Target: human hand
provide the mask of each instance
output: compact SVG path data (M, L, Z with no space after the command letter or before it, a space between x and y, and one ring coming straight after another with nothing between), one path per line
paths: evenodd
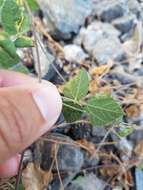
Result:
M60 114L62 106L62 102L59 94L57 90L53 84L46 82L39 84L36 79L34 79L23 74L8 71L0 70L0 177L6 177L13 176L17 174L20 158L19 153L35 141L39 137L51 128L58 118Z

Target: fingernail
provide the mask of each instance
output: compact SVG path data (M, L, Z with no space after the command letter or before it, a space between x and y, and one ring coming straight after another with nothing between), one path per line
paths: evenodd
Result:
M50 83L47 82L47 85L46 83L42 84L40 84L38 89L37 89L32 93L36 104L39 109L39 110L41 113L41 114L46 121L48 125L48 127L50 127L55 123L59 116L61 111L62 103L61 98L58 91L56 87Z

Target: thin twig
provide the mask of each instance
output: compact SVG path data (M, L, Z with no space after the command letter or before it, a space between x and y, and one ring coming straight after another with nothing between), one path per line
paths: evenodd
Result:
M36 30L33 20L33 16L31 11L26 1L24 1L25 5L25 6L30 17L32 21L32 31L34 36L35 46L37 58L38 73L38 78L40 84L42 80L41 66L40 59L40 58L38 46L38 40L36 32Z
M60 190L64 190L64 187L61 176L59 169L58 162L57 158L58 148L57 144L55 144L55 151L56 149L55 153L56 151L55 158L55 162L56 166L59 179L61 185Z
M105 135L101 141L97 149L94 154L94 156L97 154L103 145L106 139L112 130L114 126L110 128Z
M56 67L52 62L51 65L55 71L64 83L65 82L66 82L64 78L60 73ZM48 57L47 52L41 43L39 39L37 39L38 42L43 52L47 58L48 59L49 59L49 55Z
M18 170L18 174L16 179L15 190L19 190L19 186L21 178L22 173L23 161L25 151L23 151L21 155L21 157Z

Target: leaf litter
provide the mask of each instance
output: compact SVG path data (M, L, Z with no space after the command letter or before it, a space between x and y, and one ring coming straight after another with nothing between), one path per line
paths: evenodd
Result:
M83 63L71 63L66 61L62 51L63 49L62 44L52 38L49 33L45 30L44 25L39 18L35 19L37 30L44 39L48 46L55 55L61 59L63 63L62 68L66 79L71 80L76 74L80 72L79 79L74 81L74 85L70 82L65 86L57 84L62 94L65 94L68 99L65 101L70 101L72 107L74 106L75 110L70 114L80 122L80 117L82 125L86 119L81 114L81 105L76 103L86 96L88 92L89 99L85 108L90 115L93 124L89 124L91 129L100 123L104 125L104 121L108 121L107 133L104 135L108 138L99 138L99 133L89 139L80 139L76 141L71 141L64 138L57 133L52 132L41 139L42 143L45 140L47 144L51 141L59 145L62 144L74 145L80 147L81 151L86 151L91 156L98 156L100 160L99 164L94 166L84 167L75 175L79 176L85 172L93 172L98 173L98 177L106 181L109 187L120 187L127 190L134 186L135 182L133 170L136 167L141 168L143 165L143 142L141 141L136 144L133 142L133 148L131 158L126 160L126 153L124 153L125 160L122 160L121 154L119 149L112 145L123 138L130 138L131 134L140 129L143 123L143 101L142 76L134 76L133 70L135 66L134 61L139 58L140 38L137 29L134 35L134 38L124 45L124 47L130 56L127 61L129 62L126 73L121 66L117 65L115 61L111 60L106 65L98 66L91 58ZM59 175L61 186L63 188L62 176L64 172L59 170L57 165L56 171L51 161L51 170L46 171L42 169L40 165L42 161L40 158L38 166L34 161L32 163L28 163L23 171L22 179L25 190L42 190L50 185L55 180L55 176ZM103 93L110 94L119 101L125 113L125 123L121 121L122 125L122 128L116 124L110 125L110 117L112 121L115 116L113 110L110 116L108 114L106 101L111 104L114 111L114 105L117 110L116 114L120 116L121 110L109 96L101 98L101 102L97 102L96 106L90 106L92 100L97 97L90 98L95 93ZM113 131L109 130L114 126L116 137L116 142L111 138ZM67 128L68 131L68 126L76 125L71 118L71 123L66 123L63 128ZM32 60L28 55L29 65L33 65ZM134 57L132 54L135 50L128 47L133 48L137 47ZM105 120L101 120L98 115L100 113ZM12 188L13 178L12 180L9 187ZM98 143L94 143L96 137ZM42 153L43 145L40 148ZM88 74L91 76L90 82ZM71 102L72 98L76 102ZM67 135L68 137L68 132L63 132ZM45 155L49 158L51 155ZM26 58L24 62L28 62ZM88 79L84 81L85 77ZM70 116L68 111L66 113L68 112L68 117ZM53 155L52 160L55 159ZM60 130L63 127L59 127ZM84 65L89 65L88 67ZM101 110L101 105L103 106ZM97 117L95 122L95 117ZM3 185L7 183L4 182Z

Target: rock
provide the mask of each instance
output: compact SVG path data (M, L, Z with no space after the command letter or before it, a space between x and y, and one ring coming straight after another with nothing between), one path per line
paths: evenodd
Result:
M103 127L99 127L93 126L92 129L92 134L91 132L92 136L95 136L104 137L107 132L108 131L104 128Z
M127 160L128 162L131 157L133 149L133 145L131 141L127 140L127 138L125 137L121 138L117 137L114 133L111 133L111 136L114 142L117 142L117 144L115 145L118 150L119 150L121 159L126 162Z
M125 59L125 53L120 42L118 38L109 37L107 38L103 38L96 43L94 48L93 51L93 56L97 61L100 64L106 64L110 59L118 62L119 61L123 61L121 60Z
M83 151L78 147L71 144L74 144L73 140L71 139L65 135L57 133L51 133L46 138L56 138L63 139L61 140L67 142L67 143L59 145L58 148L57 158L59 171L63 171L68 173L77 172L80 170L84 162ZM39 145L37 142L36 146L37 145L35 150L38 154L38 152L42 154L41 155L35 154L34 158L39 161L40 164L42 169L45 170L49 170L51 166L53 158L52 155L53 147L53 143L48 142L46 141L42 142L40 141ZM56 165L55 163L54 168L56 171ZM38 158L38 159L36 158L37 156Z
M60 182L59 176L53 178L55 179L53 180L52 183L49 184L47 190L61 190L62 189L61 184L61 180ZM62 183L64 187L64 190L65 190L65 189L67 186L72 180L76 175L76 173L71 173L68 175L61 176L62 178Z
M100 21L96 21L87 27L87 29L82 28L80 32L79 36L75 41L75 43L82 44L87 52L95 58L101 64L105 64L109 59L118 60L116 61L122 60L122 59L124 56L124 52L120 42L118 38L120 35L120 31L114 28L111 24L99 22Z
M72 181L71 185L70 185L66 188L64 189L67 190L96 190L94 189L99 190L103 190L105 187L105 182L96 177L96 175L91 173L92 174L89 174L85 176L80 176L76 178L76 179Z
M127 0L101 0L103 1L99 0L95 0L95 4L94 9L95 15L103 21L106 22L110 22L115 19L123 16L128 14L128 11Z
M45 78L47 80L51 80L56 74L56 72L52 65L53 64L58 70L58 67L63 63L59 62L61 61L59 60L47 50L46 49L43 45L44 50L45 48L46 56L45 54L40 46L39 46L38 50L39 50L40 59L41 71L42 78ZM32 48L33 52L34 59L35 61L35 65L34 63L36 73L38 74L38 64L37 57L36 48ZM41 44L43 44L42 41Z
M136 145L141 141L143 140L143 130L142 129L140 130L134 130L134 132L128 136L128 139L133 143L135 144L133 145Z
M79 36L75 39L75 43L82 44L83 44L83 45L85 49L88 53L92 54L92 52L96 43L101 39L104 37L112 36L113 37L119 37L120 35L120 31L114 28L111 24L105 23L103 23L99 21L96 21L94 22L87 27L87 29L83 28L80 31L80 32Z
M105 79L110 80L114 80L118 81L123 85L127 85L135 82L135 78L133 77L131 77L133 76L129 74L124 72L125 71L120 71L116 70L118 71L114 71L106 75L108 76L105 76Z
M139 44L138 40L130 39L128 40L126 40L123 44L123 48L126 53L128 57L130 57L138 51L138 42Z
M50 169L53 159L51 155L52 155L52 148L53 144L49 142L44 141L46 142L43 143L42 150L41 161L40 165L42 169L46 171L50 170ZM38 154L38 151L37 152Z
M132 13L136 15L137 18L143 18L142 10L141 3L138 2L138 0L128 0L128 5L129 9Z
M127 33L132 30L132 32L135 26L135 16L133 15L127 15L129 16L122 17L114 20L112 23L116 28L122 32L122 34Z
M136 190L142 190L143 186L143 171L136 168L135 172L136 186Z
M81 168L83 164L84 160L82 151L78 147L71 145L60 145L59 148L57 156L59 169L60 171L69 172L73 172L77 171L78 172Z
M87 27L87 29L82 29L79 36L80 40L78 39L77 38L78 43L84 44L83 45L84 47L87 52L93 56L99 63L99 64L103 64L107 63L109 59L111 59L115 61L120 61L124 59L125 58L125 54L121 44L118 38L120 35L120 34L119 30L115 29L111 24L103 23L96 21L98 22L93 22L92 24Z
M86 139L90 139L91 135L91 126L87 124L75 124L77 125L73 125L70 129L68 133L68 134L72 139L77 140Z
M122 138L117 144L117 146L121 152L120 152L122 160L124 161L128 161L131 157L133 149L133 144L125 138Z
M90 0L57 0L59 1L55 0L38 0L41 7L45 15L47 23L47 28L52 35L59 39L70 39L72 35L72 33L78 33L80 26L83 25L84 22L87 16L89 16L92 11L92 1Z
M100 160L98 156L94 155L94 156L90 154L87 152L85 152L84 159L85 157L84 161L85 159L83 166L83 168L87 168L96 167L98 164Z
M76 62L80 63L86 59L87 57L88 59L88 56L83 50L81 47L73 44L69 44L71 45L66 45L64 48L64 53L66 60L72 62Z

